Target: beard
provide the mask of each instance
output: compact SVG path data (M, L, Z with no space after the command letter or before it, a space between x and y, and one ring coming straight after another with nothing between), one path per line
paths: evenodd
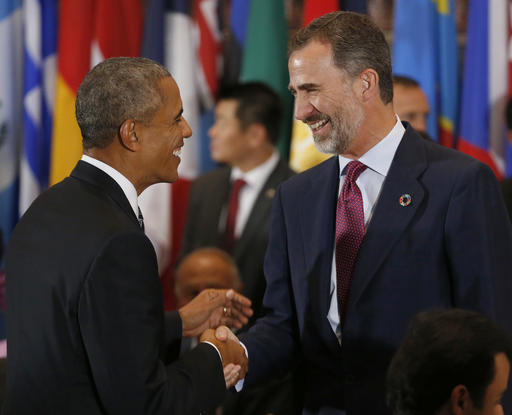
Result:
M339 107L330 118L326 113L316 117L315 121L324 120L329 120L331 125L331 131L328 136L317 134L313 134L314 143L317 150L323 153L332 154L336 155L345 153L354 139L360 127L363 120L363 111L361 106L355 101L355 97L346 95L342 99L346 104L344 108Z

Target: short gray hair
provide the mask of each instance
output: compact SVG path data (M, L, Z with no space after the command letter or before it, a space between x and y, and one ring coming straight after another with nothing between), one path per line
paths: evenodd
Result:
M81 130L84 149L95 148L103 148L110 144L124 121L131 118L146 123L152 120L155 113L163 104L163 98L158 82L167 77L171 77L170 73L161 65L149 59L134 57L118 57L108 59L95 66L84 78L78 91L75 105L77 121Z
M379 76L380 99L386 104L393 100L393 91L391 61L390 49L381 30L366 16L358 13L343 11L336 11L322 16L314 20L307 26L298 31L289 44L289 55L307 45L310 41L315 40L330 44L335 64L339 68L347 72L349 76L353 78L357 76L364 70L368 68L374 69Z

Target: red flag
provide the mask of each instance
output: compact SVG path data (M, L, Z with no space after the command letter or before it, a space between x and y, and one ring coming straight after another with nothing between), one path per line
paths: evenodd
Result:
M327 13L335 11L339 9L339 0L305 0L304 5L303 12L303 16L302 23L303 27L310 23L314 19L323 15Z

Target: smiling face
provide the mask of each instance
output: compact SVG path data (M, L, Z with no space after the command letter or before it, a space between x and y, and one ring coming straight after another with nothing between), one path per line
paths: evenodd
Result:
M152 120L148 123L137 122L136 133L141 145L140 155L142 168L141 177L142 188L145 188L153 184L163 182L175 182L178 178L178 166L180 162L180 152L186 138L190 137L192 133L190 127L182 114L183 110L179 90L175 82L170 76L161 80L159 84L163 102L162 106L157 110Z
M363 109L354 92L351 81L346 73L338 68L334 63L330 44L312 40L302 48L297 50L291 54L289 59L290 89L295 98L295 117L304 122L311 128L317 149L325 153L344 154L356 137L364 117Z

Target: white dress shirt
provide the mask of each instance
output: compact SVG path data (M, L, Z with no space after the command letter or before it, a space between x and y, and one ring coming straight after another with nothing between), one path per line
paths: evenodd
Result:
M247 172L242 172L238 167L233 167L231 174L231 183L238 179L243 179L247 184L240 189L238 208L235 224L234 234L237 239L241 236L257 198L267 180L279 162L279 153L275 150L270 157L265 162L258 166ZM226 227L227 211L227 206L225 206L219 222L219 229L222 233Z
M388 135L358 159L368 167L362 172L356 181L362 195L363 203L365 230L368 227L375 207L379 198L382 187L397 149L406 130L401 123L397 115L397 122ZM330 297L331 295L330 306L327 317L332 328L341 344L341 331L340 327L336 289L336 263L335 259L336 247L334 239L333 244L333 254L331 270ZM345 178L345 169L348 163L354 160L339 156L340 176L338 192L339 197Z

